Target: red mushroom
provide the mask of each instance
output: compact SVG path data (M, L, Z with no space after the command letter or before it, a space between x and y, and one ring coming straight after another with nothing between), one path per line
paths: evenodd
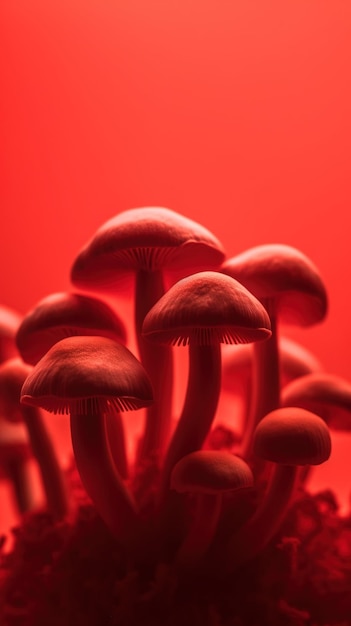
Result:
M152 390L144 369L135 357L122 345L110 339L102 337L69 337L55 344L37 364L25 382L22 389L22 402L34 406L40 406L51 412L58 413L70 413L72 441L78 470L87 492L93 500L100 515L115 536L121 539L129 535L137 521L136 507L130 492L115 468L106 436L105 415L115 408L121 411L133 410L147 406L152 402Z
M17 351L15 341L15 336L18 328L21 322L21 315L12 309L9 308L2 305L0 308L0 363L6 360L17 356Z
M0 477L9 480L14 494L15 503L19 513L24 513L33 509L35 504L32 481L29 470L28 462L33 455L24 426L19 423L12 423L2 418L0 420Z
M219 241L205 228L193 221L171 210L160 207L146 207L125 211L114 217L104 224L79 254L72 268L72 282L79 287L85 289L117 292L119 282L130 273L135 273L135 325L140 359L150 377L155 394L154 403L147 413L145 430L138 452L140 463L153 454L162 455L169 436L171 416L172 380L172 361L170 349L166 346L151 346L141 337L141 329L144 317L165 291L164 284L164 270L177 270L187 274L196 269L218 267L224 259L223 249Z

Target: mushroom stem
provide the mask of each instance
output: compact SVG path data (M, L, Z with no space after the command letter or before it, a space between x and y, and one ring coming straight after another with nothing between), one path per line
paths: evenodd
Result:
M41 412L35 407L22 405L21 410L26 427L28 432L33 453L37 460L49 510L53 514L56 519L61 519L66 516L69 510L69 505L67 487L63 473L58 462L54 447L44 424Z
M152 344L141 335L142 324L146 315L165 292L162 271L151 271L139 270L136 275L135 294L135 320L136 334L140 358L141 362L150 378L154 393L154 403L147 408L145 428L138 452L139 464L156 452L160 456L164 452L169 438L171 419L173 372L172 352L171 347Z
M111 454L117 470L123 479L127 479L129 474L128 469L128 462L125 441L125 436L122 418L119 412L115 411L106 415L106 421L107 435L111 452Z
M274 467L270 482L267 491L252 518L238 531L233 535L225 549L226 555L225 573L232 573L235 569L251 559L260 553L279 529L287 511L293 495L297 481L298 471L298 467L290 465L279 464Z
M18 511L22 514L33 509L35 502L33 491L31 478L29 474L27 461L17 459L13 459L7 463L6 469L11 481L11 485L13 490Z
M72 442L77 468L86 491L93 501L99 514L115 537L122 540L131 535L137 523L137 517L136 506L129 491L115 468L107 438L105 417L89 409L85 415L79 415L71 413L71 430Z
M222 500L221 494L216 495L210 494L197 494L194 515L188 532L175 557L175 564L177 568L184 569L190 568L196 566L204 555L211 544L215 534L220 516Z
M280 401L280 383L278 342L276 316L270 303L267 301L263 303L270 316L272 335L268 340L254 343L253 380L253 387L252 391L253 395L250 412L246 423L240 452L240 456L245 459L250 459L252 455L253 434L257 425L265 415L279 407Z
M188 382L185 400L182 412L167 452L161 479L162 480L161 497L164 497L169 487L170 475L174 466L182 457L191 452L201 449L215 416L220 392L221 380L221 350L219 344L208 346L192 344L190 340L189 347L189 371Z

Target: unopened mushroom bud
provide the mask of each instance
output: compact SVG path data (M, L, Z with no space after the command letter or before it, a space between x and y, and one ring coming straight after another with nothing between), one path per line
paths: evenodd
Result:
M178 551L175 558L176 567L187 568L196 566L209 548L214 537L220 516L222 503L222 494L252 487L253 483L253 476L251 470L245 461L227 452L202 450L194 452L184 457L174 466L171 476L171 488L182 494L193 495L196 500L195 509L188 533Z

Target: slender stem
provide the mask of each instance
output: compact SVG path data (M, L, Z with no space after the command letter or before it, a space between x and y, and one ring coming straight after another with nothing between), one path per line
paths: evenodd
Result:
M296 484L298 472L298 468L287 465L276 465L273 471L270 483L261 503L251 519L238 531L233 535L229 543L225 548L226 554L225 572L230 573L244 563L250 560L263 550L264 548L279 529L284 518L292 498Z
M90 413L86 415L79 415L71 414L71 428L72 442L78 471L85 489L93 501L99 514L113 534L120 540L131 535L135 528L138 521L136 507L131 495L115 467L107 440L105 419L102 415Z
M270 338L264 341L254 343L253 378L252 401L250 413L245 428L244 436L241 446L240 455L245 459L250 459L252 455L253 434L257 425L265 415L279 407L280 403L280 384L278 343L276 319L273 305L268 302L263 302L270 316L272 334Z
M128 465L125 441L125 436L122 418L119 412L115 411L106 415L106 420L107 436L110 448L111 454L117 470L123 479L128 479Z
M219 397L221 382L221 352L219 344L212 346L203 346L193 345L190 341L189 350L189 375L186 395L182 413L170 443L162 472L162 497L168 489L171 471L178 460L187 454L201 448L211 427L216 411Z
M154 393L154 403L146 410L146 425L138 451L139 463L155 454L162 456L165 450L169 437L171 420L172 406L173 364L171 347L154 344L142 337L141 332L143 322L146 315L165 292L162 271L147 271L141 270L136 274L135 295L135 327L140 359L151 380Z
M34 509L35 504L35 500L33 492L32 483L28 467L28 462L20 459L14 459L7 462L6 469L9 476L14 493L17 507L19 512L22 514Z
M183 568L190 568L196 566L204 555L209 547L215 535L221 511L221 495L205 494L198 494L196 497L196 507L193 519L188 533L185 538L176 555L175 560L176 567Z
M64 476L59 464L53 444L46 429L41 412L35 407L21 405L22 415L27 428L33 453L38 463L41 477L49 509L56 519L61 519L66 516L69 510L69 506L67 486Z

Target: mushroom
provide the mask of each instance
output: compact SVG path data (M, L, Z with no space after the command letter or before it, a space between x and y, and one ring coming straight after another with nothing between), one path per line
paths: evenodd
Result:
M290 246L278 244L269 244L255 247L227 261L220 270L239 281L259 299L268 311L271 320L272 332L270 340L254 347L254 383L253 406L245 433L241 453L246 458L251 457L253 431L264 415L279 407L280 396L279 366L277 321L303 326L315 324L324 320L327 312L327 293L317 268L304 254Z
M140 359L150 377L154 391L154 403L147 412L145 429L139 448L138 454L140 464L154 454L162 456L168 441L170 431L173 369L171 351L168 346L151 346L140 336L144 317L165 291L164 282L164 271L180 271L184 274L198 269L218 267L224 259L224 253L221 244L207 229L193 221L169 209L161 207L143 207L122 212L105 223L78 255L72 269L71 276L73 284L84 289L116 292L118 284L131 273L135 273L135 327Z
M126 340L126 330L123 323L110 306L98 299L80 294L65 292L51 294L42 299L36 306L25 315L18 329L16 336L16 342L18 350L25 362L35 365L55 343L68 336L105 336L125 344ZM113 458L117 468L124 479L128 477L128 466L123 425L120 413L116 411L109 413L106 417L107 432Z
M7 421L17 423L23 421L28 432L31 449L38 464L49 510L56 519L61 519L66 516L69 510L69 506L66 481L60 467L54 447L45 427L41 413L37 407L25 406L20 404L20 397L22 385L32 370L32 366L24 363L18 356L8 360L0 366L0 409L2 414Z
M241 343L263 340L270 336L270 320L264 308L243 286L233 279L220 273L207 271L195 274L179 281L159 300L146 316L143 326L143 334L149 340L171 345L189 345L189 373L187 391L182 413L168 448L162 473L163 491L168 488L170 475L174 465L185 455L201 448L208 433L215 415L220 391L221 379L221 343Z
M53 413L70 413L72 442L78 471L85 489L93 501L100 515L113 534L121 540L129 536L137 522L137 511L133 498L114 465L106 435L105 415L116 408L120 411L135 410L149 405L152 401L152 392L150 383L142 366L129 350L122 345L108 338L96 337L68 337L55 344L38 363L26 380L22 389L22 403L34 406L39 406Z
M171 488L182 494L192 494L195 498L195 512L187 535L177 552L175 560L176 567L187 568L197 565L208 549L215 535L221 511L223 494L253 487L253 476L250 468L242 459L227 452L210 451L200 450L189 454L178 461L172 470L171 479Z
M262 500L250 520L234 534L226 547L226 571L231 572L240 565L256 556L267 544L279 529L289 506L298 478L298 471L300 467L311 465L318 465L324 462L329 458L331 450L331 440L328 427L322 419L310 411L294 407L285 407L273 411L263 418L255 430L253 446L255 455L267 462L274 463L274 467L270 482Z

